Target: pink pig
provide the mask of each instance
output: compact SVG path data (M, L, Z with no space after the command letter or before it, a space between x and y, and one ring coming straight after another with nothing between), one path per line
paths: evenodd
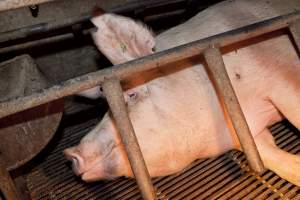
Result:
M215 91L203 65L203 57L199 55L174 63L140 74L133 74L131 78L125 81L123 87L130 117L149 172L152 177L168 175L180 171L196 159L217 156L232 149L240 149L240 145L236 135L223 113L221 105L217 98ZM295 184L300 186L300 156L287 153L276 146L274 139L267 127L281 120L285 117L300 130L300 62L295 49L288 36L283 34L266 35L222 49L226 68L257 146L265 167L273 171L283 178ZM117 64L150 54L154 47L159 51L240 27L266 19L291 12L296 8L300 9L300 2L296 0L281 1L255 0L233 0L220 3L203 11L185 23L171 29L159 35L155 39L147 27L128 18L112 14L105 14L93 18L92 22L98 27L98 31L92 35L98 48L110 59L113 64ZM104 179L109 179L121 176L132 177L132 171L116 127L109 110L100 123L88 134L81 141L79 145L69 148L64 151L67 158L73 162L74 172L86 181L94 181ZM89 97L98 97L100 93L98 87L81 93Z

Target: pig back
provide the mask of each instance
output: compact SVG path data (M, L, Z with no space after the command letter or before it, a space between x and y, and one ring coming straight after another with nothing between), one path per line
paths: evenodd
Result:
M228 0L217 4L199 13L186 22L180 25L170 29L162 33L156 37L156 50L160 51L201 39L224 32L239 28L251 24L271 18L293 12L296 10L300 10L300 0L271 0Z

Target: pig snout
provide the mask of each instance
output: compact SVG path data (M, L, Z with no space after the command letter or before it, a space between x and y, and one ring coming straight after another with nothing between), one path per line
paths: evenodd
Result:
M90 155L81 155L80 151L78 149L83 148L81 147L75 146L77 147L72 147L65 150L64 149L64 154L67 159L72 162L72 168L74 172L77 176L81 176L81 179L86 182L88 182L100 180L111 180L119 176L117 168L116 164L120 164L116 160L114 155L110 155L106 157L102 157L101 155L93 155L96 157L90 157Z
M82 156L79 153L76 147L70 147L72 148L65 149L63 152L67 160L71 161L72 165L72 168L74 172L77 176L81 175L84 171L85 166L84 165L84 160Z
M88 182L95 181L101 179L109 179L109 177L105 177L107 176L103 173L102 164L101 162L98 162L92 165L85 161L85 160L84 156L80 155L79 150L78 152L77 147L72 147L65 150L64 149L64 154L67 159L72 162L72 168L74 172L77 176L80 176L82 180Z
M72 162L72 167L74 172L77 176L81 176L81 179L88 182L93 181L106 179L105 180L113 179L121 175L123 175L124 169L127 169L127 165L124 160L123 151L119 144L120 142L119 138L115 138L114 135L116 135L116 130L110 117L108 112L103 118L102 122L95 127L89 134L84 137L78 145L64 150L63 152L65 156L68 160Z

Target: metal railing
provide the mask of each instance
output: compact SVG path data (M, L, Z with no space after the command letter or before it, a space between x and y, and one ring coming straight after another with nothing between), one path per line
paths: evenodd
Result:
M214 82L217 91L231 120L233 126L236 132L243 150L252 169L257 172L261 172L264 168L252 136L227 74L219 48L244 40L251 38L280 29L288 27L299 51L300 48L300 12L297 11L290 14L273 18L268 20L250 25L231 31L223 33L160 52L116 66L87 74L64 82L28 96L13 99L0 103L0 118L52 101L67 96L72 95L95 86L102 85L103 90L108 102L122 139L134 174L144 199L156 199L155 191L150 178L128 114L126 108L120 81L132 74L159 67L168 63L173 62L199 54L203 53L208 66L208 70Z

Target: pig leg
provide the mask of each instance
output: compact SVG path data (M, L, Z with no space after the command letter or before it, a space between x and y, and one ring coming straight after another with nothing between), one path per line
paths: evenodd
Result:
M254 137L259 152L265 167L271 170L284 179L298 186L300 186L300 156L298 155L294 155L285 151L281 150L278 146L276 146L274 139L269 130L266 129L259 134Z
M269 97L271 101L280 112L299 130L300 130L300 79L300 75L297 71L298 66L293 66L295 70L291 70L286 73L287 74L282 74L282 77L278 78L282 80L277 80L273 87L273 88Z

